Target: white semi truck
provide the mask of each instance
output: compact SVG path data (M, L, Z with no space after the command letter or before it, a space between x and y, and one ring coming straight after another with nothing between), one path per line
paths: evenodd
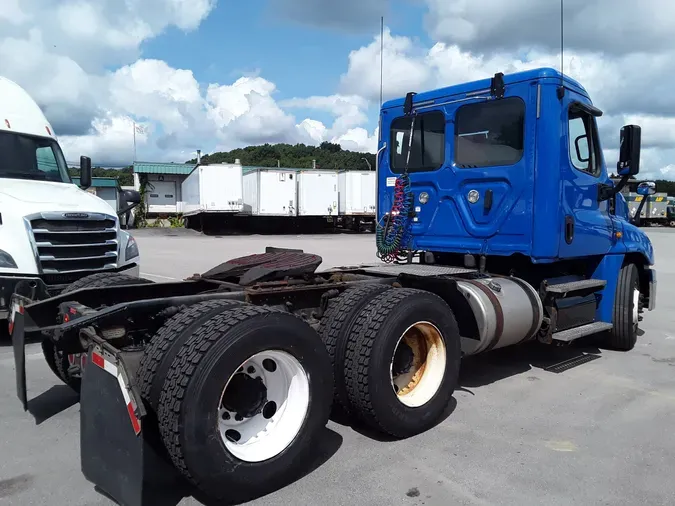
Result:
M36 299L56 295L73 283L91 275L117 273L138 277L140 256L136 242L130 234L120 229L118 214L107 202L84 190L91 185L91 160L85 156L80 159L81 172L80 187L72 183L64 157L52 127L38 105L25 90L11 80L0 77L0 325L6 326L11 295L17 290ZM128 203L118 212L123 213L140 202L140 195L134 191L123 191L119 201Z

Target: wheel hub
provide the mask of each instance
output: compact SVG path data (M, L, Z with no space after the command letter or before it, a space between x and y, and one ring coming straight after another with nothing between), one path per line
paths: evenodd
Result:
M415 356L411 347L403 340L397 348L394 356L392 374L396 376L409 372L413 365Z
M225 409L236 414L242 418L250 418L262 412L267 402L267 389L262 378L253 378L247 374L243 373L237 373L231 380L223 396L222 404Z
M439 329L429 322L417 322L409 327L400 338L390 364L391 384L400 402L409 407L418 407L426 403L433 397L440 386L444 376L446 360L446 351L443 337Z
M247 359L227 381L218 403L218 431L227 450L240 460L248 462L260 462L276 456L293 441L301 430L310 404L310 392L309 376L298 360L288 352L277 350L265 350Z

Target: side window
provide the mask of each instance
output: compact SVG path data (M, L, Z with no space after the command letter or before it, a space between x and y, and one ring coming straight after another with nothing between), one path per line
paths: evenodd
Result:
M58 174L59 170L58 164L55 156L54 152L50 146L44 147L38 147L36 150L36 157L37 169L42 172L50 174L50 173L54 173Z
M416 114L408 167L408 172L435 171L443 166L445 159L445 115L439 111ZM413 116L398 117L392 122L390 137L390 166L393 173L401 173L405 171L410 141L410 132Z
M601 171L598 139L594 121L592 116L588 113L572 107L569 109L568 124L569 148L570 159L573 166L577 169L588 173L594 176L598 176Z
M455 164L460 168L472 168L507 165L513 165L522 159L524 148L524 129L525 103L519 97L511 97L500 100L463 105L457 109L455 120Z

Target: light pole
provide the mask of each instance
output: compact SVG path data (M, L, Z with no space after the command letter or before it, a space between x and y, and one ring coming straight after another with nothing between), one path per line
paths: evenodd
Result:
M369 162L367 158L363 157L361 159L365 161L369 168L369 171L372 171L372 166L370 162Z

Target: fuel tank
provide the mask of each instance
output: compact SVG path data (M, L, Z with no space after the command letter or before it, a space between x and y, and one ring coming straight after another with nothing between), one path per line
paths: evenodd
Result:
M535 337L542 324L543 316L542 302L536 290L523 280L513 277L487 277L487 278L457 280L457 288L472 310L476 321L475 335L461 337L462 352L466 355L473 355L529 341Z

